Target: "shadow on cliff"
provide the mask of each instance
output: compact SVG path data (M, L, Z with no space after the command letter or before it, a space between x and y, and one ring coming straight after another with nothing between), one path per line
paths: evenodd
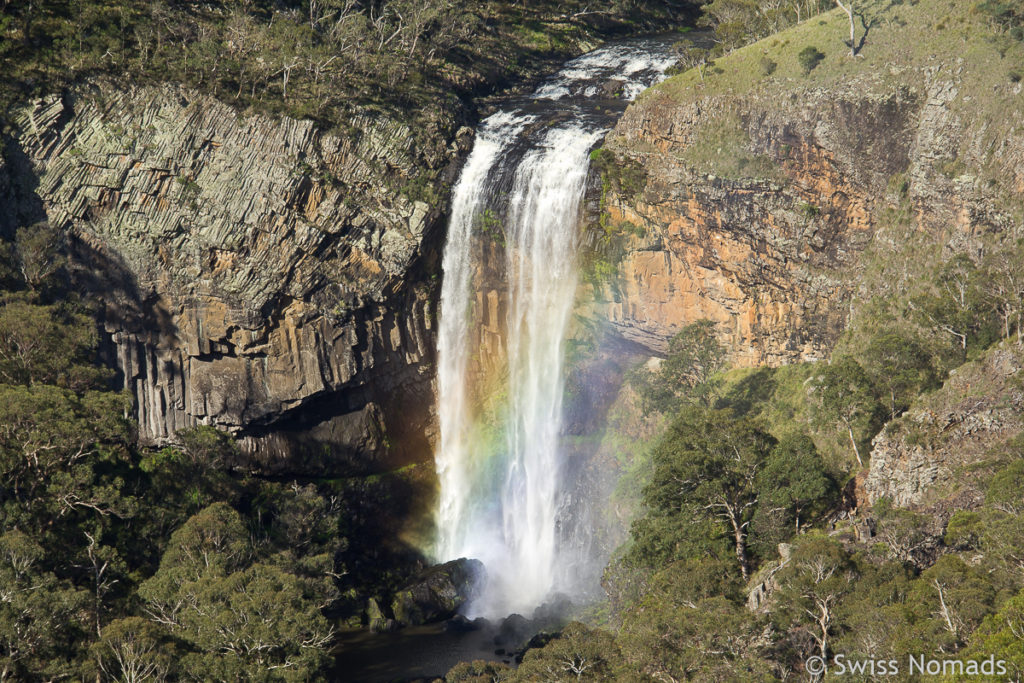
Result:
M0 167L0 198L4 200L5 208L0 213L0 238L12 240L18 227L38 223L47 219L43 203L37 192L39 180L32 168L31 161L18 141L13 138L5 136L0 143L0 152L3 158Z
M68 260L66 290L62 296L78 297L95 310L101 328L100 361L115 371L114 384L131 389L130 378L124 377L111 329L153 335L165 341L177 338L177 331L169 312L156 302L145 300L134 275L116 254L99 250L91 244L88 235L75 230L69 225L53 225L65 234L63 249ZM4 137L2 150L4 163L0 170L0 189L6 190L7 210L0 213L0 236L10 239L19 227L49 221L45 205L38 193L40 180L30 158L18 140L12 137ZM172 377L179 374L176 368L165 368Z

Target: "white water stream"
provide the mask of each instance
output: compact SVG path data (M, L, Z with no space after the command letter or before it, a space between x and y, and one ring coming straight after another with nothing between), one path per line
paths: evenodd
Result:
M577 253L581 208L591 151L602 139L624 104L657 79L674 60L668 56L664 40L611 45L572 61L528 98L521 99L483 121L454 191L444 259L439 331L438 408L441 439L435 458L440 487L435 554L440 562L464 556L482 560L489 576L482 597L470 606L469 616L499 617L515 612L526 614L558 592L575 599L592 587L580 585L597 574L583 569L589 558L579 557L587 530L568 522L572 503L564 487L564 457L559 446L562 422L565 342L577 286ZM499 229L503 236L507 285L506 362L500 377L473 376L478 311L474 311L474 279L482 269L480 242ZM504 396L486 416L479 403L484 390Z

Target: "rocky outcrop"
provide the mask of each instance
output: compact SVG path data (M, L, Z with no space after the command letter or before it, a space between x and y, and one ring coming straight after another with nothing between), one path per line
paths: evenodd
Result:
M889 84L874 76L845 79L826 89L777 84L739 96L732 92L704 95L698 86L684 95L665 87L654 89L628 110L609 137L605 147L623 163L640 164L648 177L642 193L609 192L604 202L610 225L627 227L624 252L618 257L618 279L604 293L603 313L621 336L641 343L655 353L663 353L671 336L687 323L704 317L715 321L734 362L747 366L826 358L845 325L857 287L858 258L875 233L879 211L901 191L916 209L922 230L937 226L966 234L982 226L1000 226L1007 220L994 211L983 187L972 178L950 178L946 166L956 155L956 139L967 127L947 105L959 91L957 72L926 70L914 86Z
M484 565L480 560L461 558L428 568L416 578L413 583L397 593L392 601L392 611L397 622L404 625L414 625L423 624L451 617L464 604L478 595L481 584L485 579Z
M980 502L981 494L974 486L974 473L970 465L980 462L994 449L1024 431L1024 390L1019 379L1024 363L1024 350L1010 342L989 351L982 358L956 369L940 390L924 396L899 419L888 424L874 440L869 471L863 486L863 495L871 505L884 497L898 507L921 507L955 499L958 507L972 507Z
M104 302L103 324L125 384L136 396L141 441L155 445L172 439L177 429L208 423L240 435L260 466L274 469L287 459L317 471L328 461L364 462L401 443L403 432L422 436L428 417L434 320L433 276L436 266L440 208L418 199L445 182L441 170L459 150L440 140L420 149L408 127L384 117L356 119L346 135L326 134L310 122L243 115L218 102L183 89L166 87L123 91L95 88L35 102L17 114L16 150L30 161L34 191L51 223L68 231L80 282Z

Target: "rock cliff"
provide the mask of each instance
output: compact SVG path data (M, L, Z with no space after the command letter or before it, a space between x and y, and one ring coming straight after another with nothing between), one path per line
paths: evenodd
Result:
M1012 343L1006 343L989 351L981 358L958 368L940 390L924 396L899 419L888 424L874 440L869 471L863 485L863 496L871 505L884 497L899 507L930 507L954 501L957 508L970 508L980 503L982 495L974 484L979 464L1024 430L1024 389L1020 381L1020 373L1024 365L1024 350Z
M33 191L51 224L67 230L78 281L104 302L103 324L124 383L136 396L141 441L155 445L172 439L177 429L208 423L238 434L261 467L320 471L331 462L368 462L407 437L422 439L429 416L434 301L442 171L457 153L453 125L424 148L410 129L385 117L359 119L345 135L325 133L309 122L242 115L213 99L167 86L126 90L91 88L31 103L15 115L17 129L7 155L26 159Z
M827 357L856 303L861 274L860 256L877 231L880 211L900 192L915 210L918 229L937 233L936 241L985 229L1000 229L1010 222L994 206L994 189L963 169L990 162L993 151L981 143L991 136L985 125L958 115L955 103L967 98L963 68L906 67L897 79L846 67L846 74L822 84L799 78L769 78L744 90L731 87L729 69L757 68L723 61L723 75L709 75L707 85L682 76L651 90L626 112L605 143L621 168L633 164L647 175L641 190L630 192L606 180L606 225L624 235L614 283L604 288L602 311L619 334L659 354L680 327L699 318L713 319L736 364L776 364ZM1000 139L1008 169L1024 150L1019 135ZM1012 83L998 85L999 97L1013 98Z

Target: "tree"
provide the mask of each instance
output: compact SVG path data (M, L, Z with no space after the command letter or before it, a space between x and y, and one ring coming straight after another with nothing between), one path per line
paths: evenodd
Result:
M656 468L650 484L644 490L644 502L655 511L684 511L724 522L732 535L736 559L744 578L749 578L750 570L747 543L750 521L760 500L756 482L775 440L751 420L746 418L734 419L725 411L707 410L695 407L683 411L671 426L653 453Z
M844 5L840 0L835 0L836 5L844 11L848 15L850 31L850 35L849 44L851 52L851 57L856 57L857 51L857 46L855 40L854 7L854 0L847 0L848 5Z
M943 555L935 564L922 573L921 577L912 583L907 599L907 606L911 613L902 639L907 642L906 648L929 648L937 652L953 653L961 648L969 635L993 609L996 591L982 570L967 565L958 555Z
M445 683L498 683L513 680L515 671L508 665L498 662L483 660L475 660L471 662L461 662L448 671L444 678Z
M321 612L325 596L333 593L333 579L322 574L312 577L297 576L278 564L256 561L256 549L240 515L224 503L217 503L199 512L174 533L155 575L139 586L138 594L145 602L150 618L190 645L196 652L183 658L182 667L200 678L258 680L309 680L326 664L333 631Z
M705 73L707 68L711 62L711 51L695 44L692 40L685 39L673 44L672 48L679 60L677 70L684 70L692 68L696 68L702 83L705 81Z
M886 659L895 658L905 661L906 655L920 653L920 648L908 644L900 638L907 625L907 598L914 576L914 571L900 563L893 562L877 563L872 561L857 563L858 576L851 593L844 598L837 614L838 631L833 650L844 653L851 659Z
M125 447L130 437L130 425L125 416L130 404L127 395L110 392L88 392L79 396L70 391L47 385L27 387L0 384L0 476L6 484L0 492L0 502L9 497L51 519L63 517L75 510L89 510L100 515L127 514L129 501L116 493L116 473L109 471L111 466L126 462L128 456ZM105 483L115 488L104 488Z
M987 569L990 582L1004 592L1018 590L1024 581L1024 516L986 507L976 511L957 511L947 525L945 542L952 547L977 550L982 556L982 564Z
M764 469L758 474L757 487L762 493L763 506L782 510L794 525L795 533L799 533L802 519L806 521L808 513L823 512L834 499L837 492L837 485L827 472L812 440L805 435L784 437L773 449Z
M709 405L715 386L714 375L723 366L725 359L724 349L715 335L715 323L709 320L700 320L685 327L670 340L667 355L655 373L641 367L632 374L631 379L640 396L645 412L656 410L663 413L673 412L681 405L694 402Z
M525 681L540 680L561 683L572 681L617 681L616 671L622 664L619 649L612 634L602 629L592 629L578 622L570 622L558 636L550 641L542 648L528 650L514 678Z
M65 261L62 253L64 234L44 221L18 229L15 240L19 268L22 278L31 290L36 291L42 290L64 267Z
M200 425L195 427L177 431L177 437L181 444L183 453L193 466L203 471L223 469L238 457L239 451L237 444L231 435L212 426Z
M0 307L0 381L12 384L55 384L78 392L102 387L114 373L105 368L98 367L95 362L99 340L95 321L83 313L74 310L68 305L37 305L24 296L7 295Z
M837 629L837 612L844 597L852 590L856 573L854 563L843 547L836 541L820 534L805 535L794 548L790 561L775 575L780 587L775 599L777 614L784 624L801 626L807 629L816 644L817 655L828 662L831 649L830 645Z
M13 530L0 535L0 681L29 680L36 676L50 680L70 676L69 663L73 655L73 644L83 640L83 626L79 617L88 598L84 592L77 590L40 566L45 557L45 550L21 531Z
M925 516L912 511L894 507L888 499L884 498L875 502L873 512L877 522L876 534L879 541L887 547L892 559L904 564L916 564L921 551L927 548L931 538L924 531L927 521Z
M853 358L843 358L825 367L819 376L815 389L816 397L815 423L822 429L836 421L845 429L858 465L863 468L864 464L860 451L860 444L871 438L877 432L879 404L873 393L870 379L858 363Z
M1003 680L1021 680L1024 676L1024 590L1002 605L996 614L986 617L980 627L970 636L970 645L959 655L964 659L984 660L991 656L997 661L1001 660L1005 662L1007 676Z
M804 75L808 75L826 56L813 46L807 46L798 53L798 61L803 69ZM812 210L808 209L809 213Z
M967 255L959 254L941 266L936 273L934 291L916 297L910 302L910 306L922 324L951 336L960 348L961 357L966 359L969 346L984 348L998 335L992 308L986 304L988 285L985 275Z
M1012 332L1015 328L1019 344L1024 338L1024 329L1022 329L1022 319L1024 296L1024 239L1000 249L994 249L987 254L982 264L985 279L990 284L984 292L987 296L988 303L998 314L1002 321L1004 338L1010 338Z
M757 2L753 0L714 0L702 8L702 23L713 28L716 41L725 49L730 51L764 35L767 28Z
M759 656L757 643L763 632L763 618L749 613L746 608L722 597L710 597L692 601L673 600L658 592L653 592L625 614L619 639L623 653L632 668L638 668L648 676L642 680L677 681L764 681L775 680L768 663Z
M999 511L1010 515L1019 516L1024 515L1024 499L1021 494L1024 489L1024 459L1019 459L1012 462L1006 467L995 474L988 484L985 501L990 506Z
M899 332L885 331L873 337L862 355L862 366L873 384L888 399L890 418L894 419L908 407L912 398L926 390L934 388L938 385L938 374L933 365L931 356L914 337Z
M103 629L100 640L91 647L99 669L107 680L120 683L144 683L148 681L164 681L173 666L173 654L167 643L167 634L157 625L140 617L129 617L112 621Z

